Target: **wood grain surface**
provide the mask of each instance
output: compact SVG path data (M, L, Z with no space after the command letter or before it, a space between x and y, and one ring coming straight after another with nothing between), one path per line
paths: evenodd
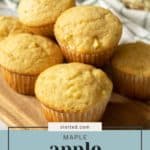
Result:
M109 103L107 108L103 116L103 118L104 126L112 128L118 128L116 129L122 128L126 128L144 129L150 129L150 106L147 101L147 103L140 102L135 100L131 100L117 94L113 94L111 100L111 102Z
M41 111L40 105L36 98L27 96L21 95L12 90L2 78L1 76L0 79L0 120L4 121L7 125L13 127L20 126L25 127L32 126L36 127L47 126L47 122ZM150 106L148 103L144 103L129 99L114 93L111 98L111 101L108 106L105 112L102 120L105 127L114 128L131 128L149 128L150 130Z
M47 122L44 117L42 113L40 108L40 104L38 102L34 97L30 97L22 95L19 94L12 90L0 76L0 119L5 122L8 126L47 126Z

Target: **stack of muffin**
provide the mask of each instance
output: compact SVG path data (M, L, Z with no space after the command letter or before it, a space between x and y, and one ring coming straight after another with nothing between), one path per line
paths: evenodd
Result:
M128 96L144 99L150 98L150 93L148 89L150 82L149 78L150 70L150 45L142 43L136 43L118 46L119 41L122 33L122 25L118 18L109 10L100 7L92 6L81 6L75 7L75 0L43 0L39 1L35 0L25 1L27 0L21 0L18 9L19 20L18 18L0 16L0 59L1 73L11 87L19 93L29 95L36 95L37 99L41 102L42 109L48 121L96 121L100 120L111 96L113 86L111 81L106 74L100 68L106 64L110 65L111 70L111 74L115 89L121 93Z

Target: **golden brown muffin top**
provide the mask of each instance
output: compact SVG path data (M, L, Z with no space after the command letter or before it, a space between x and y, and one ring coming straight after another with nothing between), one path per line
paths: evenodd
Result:
M19 33L24 32L26 31L25 27L21 24L17 18L9 16L0 16L0 40L1 40L9 35L13 33Z
M150 75L150 45L141 42L137 42L137 43L124 44L119 46L116 50L116 51L112 59L112 67L113 67L129 74L142 75Z
M19 5L18 10L19 17L22 23L23 23L30 26L41 26L50 24L54 24L58 16L65 10L73 6L75 6L75 0L40 0L21 0Z
M105 104L109 100L112 90L112 83L109 79L104 72L89 65L84 64L80 63L70 63L68 64L61 64L53 66L48 69L40 74L37 80L35 87L35 92L37 97L41 102L42 103L48 107L55 110L65 112L70 112L83 111L88 109L93 106L94 106L98 103Z
M11 35L0 42L0 65L11 71L18 73L25 74L37 75L38 74L48 67L62 62L63 58L59 47L53 42L51 40L41 36L29 34L27 33L21 33L19 34Z
M122 31L122 26L119 20L116 16L112 14L112 12L106 9L100 7L94 6L77 6L79 7L74 7L67 10L63 13L60 16L57 20L55 26L55 34L56 38L61 46L69 50L73 51L77 51L83 53L93 53L102 51L114 48L118 43L120 39Z

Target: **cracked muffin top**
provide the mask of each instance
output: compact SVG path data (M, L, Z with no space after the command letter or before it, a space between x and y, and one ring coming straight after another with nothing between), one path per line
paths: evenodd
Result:
M51 66L62 62L63 61L63 57L61 53L60 49L55 43L48 39L44 37L27 33L18 33L20 34L11 35L6 38L0 42L0 65L9 70L13 72L24 74L38 75L36 74L38 74L47 68Z
M79 7L74 7L69 9L62 13L58 19L57 20L55 26L55 35L57 40L61 46L62 47L72 51L77 51L83 53L90 53L97 52L114 48L118 43L120 39L122 31L122 27L121 23L118 18L114 15L113 16L112 12L106 9L100 7L94 6L77 6Z
M62 12L71 7L75 6L75 0L40 0L21 0L19 4L18 11L20 21L26 25L33 26L41 26L50 24L54 24L57 18Z
M36 82L35 88L35 92L37 97L43 104L52 109L63 112L67 112L71 111L72 112L88 110L90 107L95 106L95 105L101 103L103 107L109 100L112 90L112 83L107 76L103 71L92 66L80 63L71 63L67 64L61 64L53 66L49 68L40 74Z

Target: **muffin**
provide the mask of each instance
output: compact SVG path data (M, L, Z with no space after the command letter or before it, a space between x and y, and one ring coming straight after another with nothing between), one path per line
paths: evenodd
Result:
M80 62L94 65L98 66L102 66L105 62L107 62L112 55L114 49L117 45L120 39L122 31L122 26L118 18L112 14L109 10L100 7L92 6L77 6L79 7L74 7L67 10L63 13L60 16L56 22L55 27L55 35L58 42L62 49L64 55L68 62Z
M41 31L39 28L35 27L31 27L23 25L18 19L18 18L10 16L0 16L0 40L1 40L10 35L10 34L23 33L30 33L42 35L46 35L48 31L44 30L44 32L41 27Z
M92 66L80 63L71 63L67 64L61 64L53 66L49 68L40 74L36 82L35 89L35 93L37 97L41 103L43 111L48 121L64 122L81 121L97 121L101 118L107 104L111 95L112 89L112 83L103 71L97 69Z
M18 12L20 21L24 24L32 28L33 27L35 32L35 33L40 32L40 34L47 36L52 36L53 34L53 27L55 23L56 20L61 13L67 9L75 5L75 0L40 0L42 1L32 0L29 1L25 0L21 0L18 7Z
M26 27L22 25L17 18L9 16L0 16L0 40L4 39L6 37L11 34L16 33L20 33L25 32L28 30L25 28Z
M44 70L53 65L63 62L63 58L60 49L55 43L48 39L41 36L29 34L30 33L19 33L21 34L17 34L11 35L0 42L0 62L1 70L2 74L11 87L18 92L22 94L33 95L34 93L34 87L35 81L38 75Z
M145 100L148 99L150 99L150 89L149 91L150 83L150 45L140 42L136 42L138 43L133 43L121 45L117 48L117 50L114 55L111 61L112 75L113 80L116 90L122 94L127 96Z
M123 3L128 7L132 9L137 9L146 10L150 11L150 0L122 0Z

